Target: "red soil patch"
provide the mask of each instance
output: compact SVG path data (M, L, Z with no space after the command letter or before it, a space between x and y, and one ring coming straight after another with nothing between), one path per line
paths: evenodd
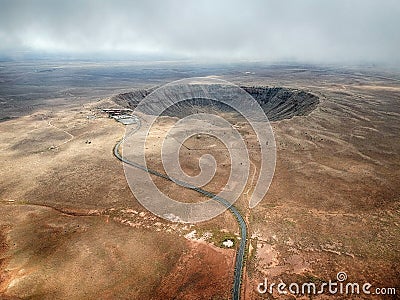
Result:
M233 282L233 276L235 253L233 250L227 250L218 248L205 243L196 241L189 243L189 251L183 254L179 260L178 263L171 273L163 279L154 299L183 299L187 300L196 299L226 299L231 297L231 289Z

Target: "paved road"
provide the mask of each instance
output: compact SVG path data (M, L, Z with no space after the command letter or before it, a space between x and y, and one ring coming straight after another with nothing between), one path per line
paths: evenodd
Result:
M165 179L176 183L177 182L186 188L193 190L214 200L217 201L223 205L234 215L238 222L240 228L241 236L239 247L236 256L234 275L234 282L232 290L232 296L233 300L240 300L241 281L242 277L247 237L247 227L245 222L242 216L235 206L234 206L226 200L212 193L200 188L196 187L184 182L180 181L136 163L130 161L122 157L119 152L119 148L125 139L121 139L114 147L113 151L115 156L121 161L127 164L140 169L154 175L161 177ZM134 130L129 133L129 136L133 134L139 130L141 126L140 120L138 117L137 122L137 126Z

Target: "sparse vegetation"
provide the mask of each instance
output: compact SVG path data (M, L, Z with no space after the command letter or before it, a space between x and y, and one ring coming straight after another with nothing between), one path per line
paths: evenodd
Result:
M121 297L143 299L147 296L168 298L173 293L186 297L193 291L225 299L230 296L235 251L219 247L224 240L232 239L237 247L238 226L229 212L207 222L194 225L174 224L150 215L136 200L127 185L121 164L112 156L112 148L124 133L124 126L105 117L85 118L92 113L118 105L110 99L99 99L113 94L115 89L127 91L134 87L141 91L185 75L185 67L170 72L165 64L158 80L140 78L147 67L82 67L74 81L74 97L59 93L74 73L71 69L58 70L58 78L47 72L36 73L22 85L0 82L3 103L0 137L2 167L0 171L0 297L79 299L87 297ZM246 263L246 293L251 293L255 284L266 276L275 279L321 282L335 278L337 272L345 270L353 281L367 281L379 286L397 286L399 263L399 189L400 175L398 134L399 130L398 81L376 78L371 71L339 73L335 70L307 66L307 72L296 73L282 66L271 69L256 66L257 76L245 78L247 86L284 86L300 95L302 90L310 90L319 97L319 106L304 116L273 122L277 148L277 161L274 179L264 200L254 209L248 209L247 197L241 197L237 202L240 212L249 219L252 251ZM195 145L197 150L183 149L181 167L191 175L198 173L198 158L218 144L206 135L188 141L188 146ZM206 188L216 192L224 185L229 174L228 158L221 148L211 152L222 166ZM148 147L152 167L162 170L156 154L162 134L175 119L166 116L155 126L156 137ZM160 189L177 200L193 202L206 200L192 191L182 190L175 185L155 180ZM194 75L225 74L225 78L241 84L244 79L217 67L209 67ZM183 237L194 229L199 237L211 233L206 242L191 241ZM252 133L243 122L236 122L239 129L252 144ZM105 79L95 74L118 74L125 69L124 76ZM276 99L295 100L281 90L276 92ZM83 75L88 69L93 71L93 80L89 86ZM31 66L26 65L14 70L24 75ZM256 147L249 147L251 155L256 156ZM161 290L162 286L169 286L173 292ZM253 159L258 168L259 159Z

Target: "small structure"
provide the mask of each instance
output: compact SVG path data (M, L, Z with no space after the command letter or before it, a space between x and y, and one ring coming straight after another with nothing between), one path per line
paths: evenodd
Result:
M128 114L133 112L132 109L124 108L114 108L110 109L103 109L102 111L109 114L110 116L117 115Z
M132 115L118 115L116 116L112 116L115 120L125 125L129 125L133 124L137 122L137 117Z
M234 243L231 239L228 239L226 240L222 243L223 245L224 246L228 248L229 248L233 247Z
M134 112L130 109L123 109L125 108L119 109L103 109L103 112L108 113L109 117L114 119L119 122L125 125L130 125L136 123L137 123L138 120L136 116L132 115L132 112Z

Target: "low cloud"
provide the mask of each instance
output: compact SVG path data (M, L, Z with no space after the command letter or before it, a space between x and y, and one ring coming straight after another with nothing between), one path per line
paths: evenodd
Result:
M56 53L68 53L72 55L92 54L123 55L153 55L194 59L227 60L244 59L248 60L322 62L350 62L399 63L400 36L397 31L400 26L400 1L343 0L331 1L308 0L298 1L150 1L79 1L75 0L65 1L39 0L30 1L0 0L0 53L15 53L21 51Z

